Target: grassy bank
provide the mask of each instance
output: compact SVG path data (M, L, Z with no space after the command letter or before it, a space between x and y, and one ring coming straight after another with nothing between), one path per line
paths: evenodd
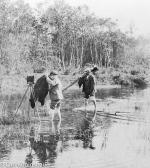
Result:
M97 81L97 85L100 85L106 87L106 86L119 85L127 86L131 87L137 87L139 88L145 86L149 83L149 74L150 70L142 68L130 69L127 67L125 68L117 68L119 69L110 68L104 69L106 68L100 68L99 71L96 76ZM40 76L44 75L44 73L34 73L32 74L27 74L21 75L23 74L17 74L1 75L1 80L0 87L1 95L18 95L18 94L22 95L28 87L26 79L27 75L34 75L35 79L35 83ZM60 78L64 88L76 79L81 75L81 73L77 73L71 72L69 74L61 73L60 74ZM73 86L70 88L74 88L74 86Z

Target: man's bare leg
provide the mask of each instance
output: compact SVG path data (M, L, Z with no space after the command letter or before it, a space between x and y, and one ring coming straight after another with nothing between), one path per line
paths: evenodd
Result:
M85 99L85 117L87 117L87 111L88 99Z
M55 114L55 110L53 110L55 109L51 110L51 119L53 122Z
M94 114L92 120L95 121L97 111L96 100L94 96L91 101L93 102L94 106Z
M61 121L61 117L60 106L56 108L56 111L58 115L60 123Z

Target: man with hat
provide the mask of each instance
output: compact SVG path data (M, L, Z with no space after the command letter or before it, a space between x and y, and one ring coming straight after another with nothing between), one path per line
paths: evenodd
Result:
M50 112L52 117L52 121L54 118L55 110L58 114L59 119L61 122L61 118L60 107L61 101L63 98L62 89L62 85L58 77L58 72L53 70L54 71L51 71L49 75L45 75L49 86L49 94L51 102L50 107Z
M94 113L93 120L95 120L96 114L96 101L95 97L96 87L95 89L96 85L95 87L96 84L95 79L95 75L98 70L98 69L95 65L92 69L90 68L86 68L83 74L79 79L78 81L79 89L82 85L82 92L84 93L85 105L85 111L86 115L85 116L87 115L87 111L86 109L88 104L88 100L91 100L89 101L93 102L94 106Z

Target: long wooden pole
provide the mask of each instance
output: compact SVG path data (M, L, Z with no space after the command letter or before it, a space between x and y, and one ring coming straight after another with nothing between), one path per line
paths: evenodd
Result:
M63 92L72 86L76 83L78 82L79 78L75 80L69 85L62 90Z

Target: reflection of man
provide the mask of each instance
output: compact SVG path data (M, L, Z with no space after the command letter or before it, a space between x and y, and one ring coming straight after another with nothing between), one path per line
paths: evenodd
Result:
M41 131L39 134L40 138L39 140L35 140L35 132L32 126L32 129L31 127L29 142L30 140L30 145L32 150L34 150L38 158L40 163L43 165L47 162L54 163L57 156L57 149L58 143L60 140L59 130L60 128L60 121L52 121L53 125L52 132L42 133Z
M93 145L94 129L94 127L93 122L89 121L88 118L84 118L77 133L76 138L82 140L83 142L83 147L86 148L95 149L95 147Z
M84 72L84 73L79 79L78 84L80 88L82 85L82 92L84 93L85 103L85 111L87 116L87 112L86 109L88 104L88 100L91 100L89 101L93 102L95 110L94 108L94 114L93 119L95 119L96 115L96 103L95 94L96 88L95 75L98 70L98 68L96 67L92 68L94 69L87 68Z

